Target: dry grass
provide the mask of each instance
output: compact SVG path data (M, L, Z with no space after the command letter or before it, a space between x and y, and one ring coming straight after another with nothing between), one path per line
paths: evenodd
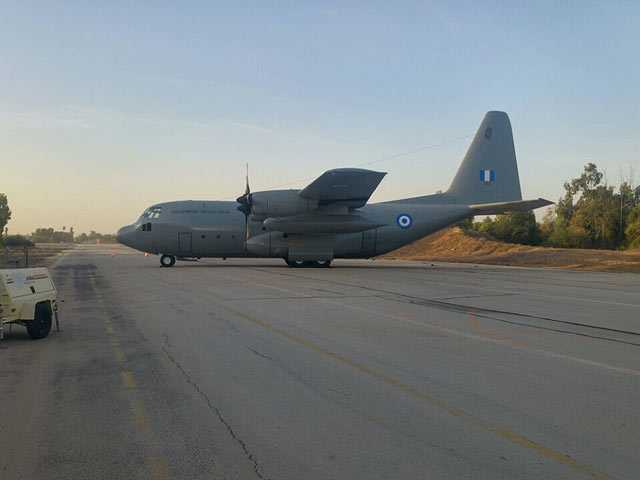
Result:
M65 244L52 244L42 243L28 249L28 267L48 267L60 256L73 247ZM23 260L24 256L23 247L10 247L11 256L13 260L18 260L19 264L17 268L24 268ZM8 265L4 247L0 251L0 268L13 268L13 265Z
M640 273L640 251L623 251L549 248L535 247L504 243L487 234L462 230L456 226L430 235L392 252L378 257L382 259L443 261L533 267L575 269Z

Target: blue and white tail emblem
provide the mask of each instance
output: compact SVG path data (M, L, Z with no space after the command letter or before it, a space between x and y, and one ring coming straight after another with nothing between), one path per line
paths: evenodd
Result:
M480 170L480 181L484 182L485 183L490 183L495 181L495 171L493 170Z
M408 214L399 214L396 220L399 227L403 229L406 229L410 227L412 223L412 217Z

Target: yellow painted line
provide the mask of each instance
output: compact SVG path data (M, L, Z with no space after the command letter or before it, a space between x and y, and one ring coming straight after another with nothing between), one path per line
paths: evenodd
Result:
M121 351L119 350L115 352L115 356L116 360L117 361L121 363L125 362L126 359L124 353Z
M120 345L119 344L119 341L117 337L113 336L109 336L111 345L116 346Z
M146 408L143 401L138 392L136 392L135 396L132 400L132 408L136 417L136 421L139 425L147 427L151 424L148 417Z
M107 332L111 334L114 334L115 333L113 327L109 326L107 328Z
M158 457L150 457L149 460L152 472L157 479L162 480L169 480L170 478L166 462L162 458Z
M378 380L392 387L411 395L429 405L439 409L465 422L500 436L516 444L534 451L559 463L599 480L605 480L609 477L593 467L579 463L559 452L552 450L525 437L498 425L483 420L465 411L444 402L430 395L358 363L327 350L311 342L296 336L266 322L250 316L207 297L193 292L188 289L147 272L146 273L153 278L208 302L214 304L227 311L254 324L310 349L322 355Z
M137 386L137 384L134 379L131 371L122 371L121 374L125 388L132 388Z

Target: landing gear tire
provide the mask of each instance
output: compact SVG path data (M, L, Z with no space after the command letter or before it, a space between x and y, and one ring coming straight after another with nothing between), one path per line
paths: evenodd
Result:
M318 261L314 261L310 262L311 265L317 268L329 268L331 263L331 260L316 260Z
M174 256L170 255L162 255L160 259L161 266L164 267L171 267L175 265L176 259Z
M43 304L36 305L34 319L26 322L28 334L34 339L41 339L47 337L50 331L52 322L51 312L47 305Z
M301 260L286 260L287 265L291 268L300 268L308 266L308 262Z

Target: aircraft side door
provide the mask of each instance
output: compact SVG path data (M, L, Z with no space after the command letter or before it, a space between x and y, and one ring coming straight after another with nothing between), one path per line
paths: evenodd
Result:
M377 232L377 228L375 228L362 232L362 252L363 256L370 256L374 255L376 250Z
M180 254L192 254L192 233L178 233L178 250Z

